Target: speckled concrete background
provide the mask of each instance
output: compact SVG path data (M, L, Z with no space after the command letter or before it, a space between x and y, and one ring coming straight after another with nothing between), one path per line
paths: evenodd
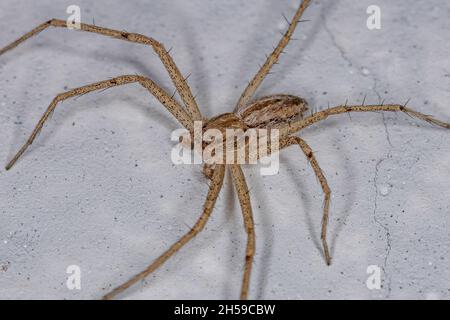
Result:
M31 149L11 172L0 168L0 298L93 299L137 273L190 228L199 215L208 188L199 166L174 166L170 160L170 133L180 126L145 90L132 85L72 99L61 104ZM450 133L402 115L373 113L336 117L304 131L302 135L313 147L333 191L329 236L334 264L326 268L319 246L322 194L314 174L301 153L293 147L282 154L280 175L261 177L257 167L246 167L256 219L257 247L250 297L265 299L331 299L450 298ZM402 103L411 98L410 107L450 121L450 3L446 1L331 0L314 2L304 18L312 21L301 25L281 61L257 94L288 93L304 96L315 109L350 101L376 103L381 99ZM81 7L83 21L155 37L172 50L173 57L185 74L192 73L189 82L206 117L230 111L242 90L286 27L281 13L291 17L298 1L252 0L208 1L204 0L142 1L46 1L4 0L0 2L0 47L49 18L67 18L66 7L75 3ZM0 160L4 165L25 140L54 95L74 87L120 75L135 73L150 76L170 92L174 89L160 62L149 48L93 35L52 29L0 58ZM187 298L238 299L246 241L238 203L228 178L206 230L148 279L127 292L122 298L151 299ZM382 30L371 31L366 28L367 6L377 3L382 9ZM369 290L366 286L368 265L377 265L383 269L381 290ZM81 290L66 289L66 267L77 264L81 269Z

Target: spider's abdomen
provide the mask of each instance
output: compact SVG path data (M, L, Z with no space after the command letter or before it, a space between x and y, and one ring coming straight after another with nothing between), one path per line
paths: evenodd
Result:
M209 129L217 129L221 131L225 136L225 130L228 129L241 129L245 131L248 127L242 121L239 117L232 113L226 113L215 117L211 119L203 126L203 130L205 131Z
M308 105L305 100L296 96L288 95L272 95L259 99L237 111L236 115L250 128L277 128L297 118L302 117L303 113L308 109Z

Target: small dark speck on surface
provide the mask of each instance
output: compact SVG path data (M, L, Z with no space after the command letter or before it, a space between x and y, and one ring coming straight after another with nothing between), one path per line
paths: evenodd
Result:
M9 269L10 263L9 261L4 264L0 264L0 270L4 272L5 272Z

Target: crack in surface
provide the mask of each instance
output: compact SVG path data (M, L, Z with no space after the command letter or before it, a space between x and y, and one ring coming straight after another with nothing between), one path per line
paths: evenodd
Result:
M391 292L391 279L387 272L387 262L392 248L391 235L390 230L387 225L383 224L379 219L377 214L378 206L378 197L379 191L377 183L378 180L379 168L382 163L389 158L390 154L390 150L389 152L384 158L379 160L375 167L375 175L374 180L375 194L374 203L373 218L376 224L377 224L385 231L386 241L386 251L384 259L382 268L385 275L386 281L387 293L386 298L388 298Z
M352 61L351 60L347 55L345 49L341 46L340 46L331 30L329 28L327 24L327 20L323 12L321 15L321 19L322 19L325 31L326 31L330 38L334 47L338 50L342 58L347 62L349 67L352 67L353 65Z
M387 124L385 114L384 112L381 112L382 120L387 141L389 145L388 151L384 157L378 161L375 167L374 185L375 189L374 205L373 216L375 223L379 225L383 229L385 233L386 243L385 254L382 268L385 276L387 293L386 298L389 297L392 289L391 286L391 278L387 272L387 266L388 260L392 247L392 243L390 230L388 225L382 223L378 218L377 212L378 210L378 197L379 191L377 183L378 179L379 169L380 165L386 160L390 158L393 146ZM373 82L373 91L376 94L381 104L382 99L381 94L377 91L378 81L375 75L372 76Z
M373 216L374 222L379 226L381 230L384 230L386 241L385 253L382 267L385 278L386 289L387 291L386 298L390 297L391 289L391 278L387 272L387 266L389 257L392 247L391 233L388 225L382 223L379 218L378 211L378 199L379 189L377 184L378 180L379 170L382 163L391 157L391 154L393 146L387 124L386 120L385 113L381 111L382 120L387 141L389 145L388 151L383 158L378 161L375 167L374 185L375 189ZM339 52L342 59L347 62L349 67L353 67L352 61L342 46L338 42L329 27L328 28L326 17L322 14L323 25L325 30L329 36L333 45ZM377 88L378 86L378 78L373 74L371 77L373 81L373 91L378 98L380 105L382 102L382 98Z

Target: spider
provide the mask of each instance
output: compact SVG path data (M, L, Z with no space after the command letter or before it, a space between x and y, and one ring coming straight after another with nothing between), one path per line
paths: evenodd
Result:
M31 144L42 129L44 124L59 103L67 99L95 91L132 83L136 83L146 88L192 135L195 121L204 121L203 129L212 128L223 130L230 128L240 128L245 131L251 128L276 128L280 131L279 150L297 145L305 155L318 179L324 195L324 202L321 231L321 238L324 258L327 265L331 265L331 257L327 242L327 230L331 192L325 176L309 145L301 138L294 135L303 129L326 119L330 116L355 112L400 112L446 129L450 129L450 124L441 121L400 104L358 105L341 105L305 115L308 105L304 99L290 95L275 95L253 100L254 94L288 44L303 14L312 0L302 0L280 41L242 93L233 112L220 115L211 119L205 119L200 111L188 84L168 52L161 43L152 38L139 34L120 31L82 23L80 30L152 47L167 71L183 103L181 104L148 77L137 75L125 75L83 86L57 95L50 104L28 139L7 165L5 169L10 170ZM247 235L246 251L240 296L241 299L246 299L248 295L250 277L255 249L255 230L248 186L240 164L220 164L208 165L204 164L204 173L210 182L202 213L192 228L166 251L150 264L147 268L107 294L102 298L110 300L153 272L199 233L205 226L212 212L223 184L225 171L230 170L241 207L243 222ZM4 48L0 50L0 56L49 27L67 28L66 21L53 19L38 26Z

